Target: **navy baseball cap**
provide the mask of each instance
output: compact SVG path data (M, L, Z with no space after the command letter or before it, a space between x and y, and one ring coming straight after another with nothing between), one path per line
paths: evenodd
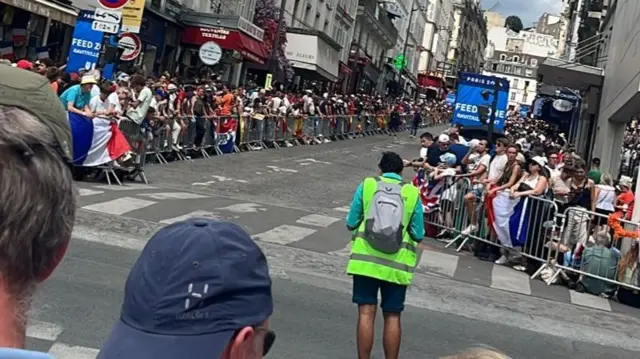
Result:
M235 333L246 326L256 326L262 324L273 313L272 285L265 256L259 247L241 227L232 223L205 219L190 219L167 226L159 231L149 240L128 276L120 318L98 355L97 359L134 359L219 358Z

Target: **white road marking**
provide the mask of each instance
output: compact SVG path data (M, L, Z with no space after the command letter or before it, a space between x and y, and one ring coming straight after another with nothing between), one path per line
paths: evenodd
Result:
M275 172L282 172L297 173L298 171L293 169L283 168L282 168L275 166L265 166L268 168L272 171Z
M116 215L122 215L128 212L141 209L155 204L158 202L144 200L136 198L128 197L122 197L117 199L85 206L81 208L88 210Z
M103 191L93 190L89 189L81 188L79 190L79 195L82 196L89 196L94 195L106 193Z
M235 213L258 213L263 211L267 211L267 209L262 207L258 204L252 203L238 203L240 204L236 204L225 207L219 208L217 209L222 210L229 211Z
M51 341L55 341L62 332L63 328L57 324L45 322L35 321L29 321L27 326L26 335L29 337L44 340Z
M119 233L108 233L95 231L90 228L82 226L74 226L72 234L73 238L89 242L98 243L104 245L123 248L131 250L140 251L145 247L147 238L143 240L139 238L130 237Z
M336 222L342 219L324 215L314 214L309 214L311 215L304 216L297 220L296 223L301 224L314 226L319 227L327 227Z
M187 192L162 192L160 193L147 193L139 194L139 196L143 196L151 198L157 200L178 199L182 200L187 199L195 199L208 198L208 196L201 195Z
M129 183L121 186L113 185L107 185L93 186L96 188L115 191L119 191L140 190L148 190L159 189L156 187L144 184L133 183Z
M493 265L491 280L491 288L498 289L529 295L531 295L530 280L529 276L526 274L504 266L498 265Z
M437 273L442 274L449 277L454 277L455 272L457 267L459 258L455 255L433 251L427 250L423 250L421 256L420 261L417 266L419 268L427 268Z
M59 359L95 359L99 353L98 349L91 348L78 346L73 346L61 343L54 343L50 348L49 352L54 358Z
M213 180L208 181L204 182L196 182L192 183L192 186L207 186L213 184L224 182L235 182L244 184L248 184L250 182L246 180L232 178L228 177L215 175L211 175L211 177L215 179Z
M329 162L323 161L319 161L315 159L311 158L306 158L304 159L295 160L302 165L316 164L320 164L331 165L331 163Z
M284 245L299 241L316 232L316 230L307 228L290 225L280 225L262 233L251 236L256 240L263 242L267 242L275 244Z
M350 207L348 206L344 206L340 207L334 208L334 210L342 212L347 213L350 211Z
M573 290L569 290L571 303L577 305L597 309L603 310L611 312L611 308L610 304L608 300L591 294L585 293L580 293Z
M351 252L352 244L354 242L350 241L349 241L347 245L343 248L339 250L330 252L327 254L344 257L349 257Z
M159 223L168 224L172 224L177 222L186 220L192 218L203 218L214 219L218 220L223 219L217 212L212 212L206 211L199 210L180 216L166 219L159 221Z

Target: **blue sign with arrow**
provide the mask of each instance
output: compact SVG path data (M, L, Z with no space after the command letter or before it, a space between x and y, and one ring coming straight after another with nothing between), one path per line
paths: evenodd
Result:
M98 62L101 52L104 33L92 29L92 23L94 19L93 11L82 10L77 18L69 51L67 63L66 72L71 73L76 73L81 69L85 69L90 70L95 68Z

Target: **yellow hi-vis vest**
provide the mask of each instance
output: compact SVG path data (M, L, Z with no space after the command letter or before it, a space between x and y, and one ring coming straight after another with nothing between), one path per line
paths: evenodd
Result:
M416 248L418 243L410 238L408 230L416 205L419 205L419 190L411 184L402 185L401 194L404 205L404 214L402 222L404 230L402 245L398 252L391 254L381 252L373 248L364 237L365 229L365 221L364 219L354 234L350 258L347 267L347 274L352 275L360 275L402 285L410 285L413 277L413 271L416 264ZM377 187L377 181L373 178L366 178L363 183L362 199L365 219L368 212ZM389 183L401 183L397 180L380 176L381 181Z

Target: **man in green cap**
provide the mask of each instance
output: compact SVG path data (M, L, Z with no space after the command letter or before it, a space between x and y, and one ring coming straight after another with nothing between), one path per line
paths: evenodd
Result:
M65 255L70 241L76 211L75 188L68 165L72 160L72 138L67 116L45 76L0 64L0 179L0 264L0 352L0 357L23 358L48 358L48 354L40 354L24 350L28 307L38 285L49 277Z

